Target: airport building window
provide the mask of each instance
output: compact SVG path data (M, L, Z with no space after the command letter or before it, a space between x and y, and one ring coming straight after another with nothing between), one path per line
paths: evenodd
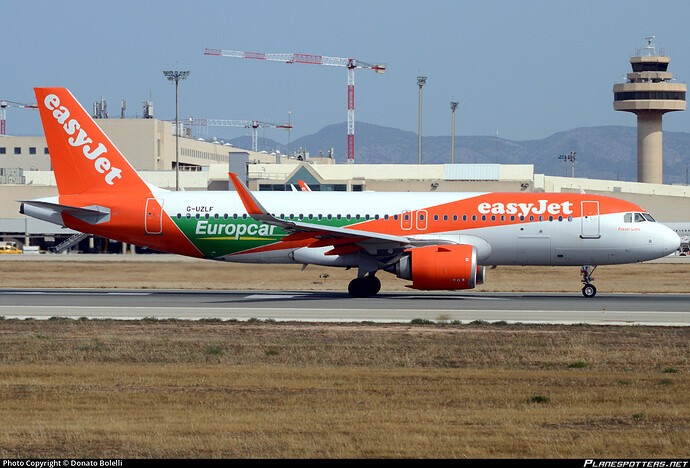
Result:
M615 93L614 98L615 101L637 100L678 100L685 101L685 97L686 93L679 91L675 92L671 91L637 91L635 92L619 92Z
M21 147L14 147L14 154L16 155L20 155L21 153Z
M663 72L667 71L668 63L660 62L637 62L631 64L634 72L655 71L659 71Z
M0 154L4 155L5 153L6 155L6 148L4 147L0 147Z
M44 147L44 154L48 155L49 154L49 150L48 147Z
M31 155L35 155L36 153L36 147L30 147L29 150L29 154Z

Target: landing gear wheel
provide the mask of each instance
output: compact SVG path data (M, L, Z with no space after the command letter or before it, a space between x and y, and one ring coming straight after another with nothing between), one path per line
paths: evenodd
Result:
M582 288L582 292L585 297L590 298L596 296L596 287L590 282L594 280L592 276L594 271L598 267L590 265L583 265L581 269L582 283L584 283L584 287Z
M359 278L356 278L351 281L348 286L348 291L351 296L360 298L375 295L380 291L381 283L377 277L370 275Z
M590 298L595 296L596 294L596 287L591 284L587 284L582 288L582 292L584 296Z
M368 280L370 289L370 295L375 295L379 292L381 287L381 283L379 279L377 277L373 276L367 276L366 279Z

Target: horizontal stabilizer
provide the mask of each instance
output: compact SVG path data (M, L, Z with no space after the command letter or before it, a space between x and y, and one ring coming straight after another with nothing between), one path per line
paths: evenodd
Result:
M66 214L74 217L82 221L92 225L99 224L110 220L110 209L102 206L95 205L84 207L77 207L44 201L34 200L21 201L20 213L27 214L27 206L41 208L49 211L54 214Z

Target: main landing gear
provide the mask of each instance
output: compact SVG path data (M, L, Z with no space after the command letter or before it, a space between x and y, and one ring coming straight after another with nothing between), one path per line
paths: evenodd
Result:
M381 281L371 273L365 276L356 278L349 283L348 290L349 294L353 297L365 297L375 295L381 290Z
M582 289L582 294L586 297L590 298L596 296L596 288L591 282L595 279L590 275L592 275L597 266L587 265L583 265L581 269L582 279L582 283L584 283L584 287Z

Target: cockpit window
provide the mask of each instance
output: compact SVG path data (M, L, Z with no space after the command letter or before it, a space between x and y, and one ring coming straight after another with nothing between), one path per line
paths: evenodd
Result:
M634 214L635 218L635 221L636 223L641 222L647 221L646 220L642 214L643 213L636 213Z
M654 222L655 222L655 220L650 214L646 213L642 213L642 214L647 221Z
M632 222L632 218L633 214L631 213L625 213L624 218L624 222L626 223L630 223Z

